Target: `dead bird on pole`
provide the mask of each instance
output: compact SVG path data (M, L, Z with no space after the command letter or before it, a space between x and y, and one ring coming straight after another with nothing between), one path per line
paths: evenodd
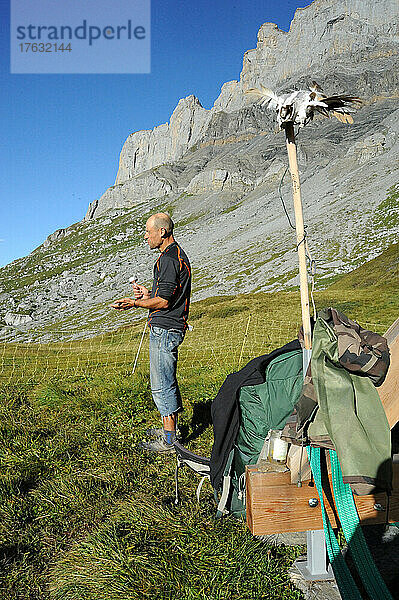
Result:
M293 196L296 226L297 246L299 265L301 304L304 335L304 375L310 360L311 350L311 334L308 284L305 247L306 239L302 208L294 126L303 127L313 120L315 114L319 113L326 117L333 116L343 123L352 124L353 120L352 115L361 104L361 98L344 94L340 95L326 96L318 84L314 81L308 90L295 90L287 94L279 95L261 84L259 88L252 88L245 90L245 94L252 95L262 105L276 112L279 128L285 130L288 156L292 182Z
M277 120L281 130L286 122L303 127L309 123L313 118L315 113L319 113L326 117L333 116L342 122L352 124L353 120L352 115L361 104L361 99L357 97L343 94L341 95L326 96L318 84L314 81L308 90L295 90L280 96L271 90L260 84L260 88L250 88L245 91L246 94L254 96L260 104L271 110L275 110L277 114Z

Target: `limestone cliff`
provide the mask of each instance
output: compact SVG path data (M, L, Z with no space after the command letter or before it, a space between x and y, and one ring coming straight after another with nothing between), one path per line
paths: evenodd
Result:
M152 130L135 132L129 136L124 145L120 157L119 168L115 183L120 184L133 177L156 166L178 159L195 143L204 131L209 121L210 116L208 111L202 107L196 96L191 95L180 100L172 114L169 123L158 126Z
M182 192L197 189L197 178L208 180L214 176L210 173L194 174L195 181L189 182L188 187L177 178L163 177L158 167L179 160L190 149L194 149L208 140L223 139L227 142L263 131L258 122L241 127L242 110L253 102L245 96L244 90L262 83L275 89L290 88L299 84L305 85L316 78L330 94L344 91L359 94L367 102L374 98L398 95L399 79L397 64L399 41L399 3L395 0L381 0L377 3L367 0L315 0L309 7L297 9L288 33L280 30L274 23L264 23L259 30L256 48L245 52L240 80L227 82L222 89L211 110L204 109L194 95L181 99L171 116L170 121L151 130L132 133L127 139L121 151L116 181L95 204L89 207L86 219L97 217L112 208L130 207L140 200L165 196L171 192ZM226 113L234 113L234 118L228 119L228 127L215 136L214 126ZM229 179L236 179L240 188L242 179L233 173Z
M366 70L373 70L373 65L377 65L379 59L398 55L398 45L399 25L398 18L399 6L397 0L383 0L376 2L369 0L315 0L309 7L297 9L288 33L282 31L273 23L264 23L258 33L257 48L245 52L240 81L226 83L213 108L220 110L235 111L244 103L243 88L256 86L259 82L278 88L292 82L292 78L305 75L311 77L322 69L325 75L346 72L361 74ZM371 82L362 89L362 96L369 98L377 91ZM396 73L396 90L398 82Z

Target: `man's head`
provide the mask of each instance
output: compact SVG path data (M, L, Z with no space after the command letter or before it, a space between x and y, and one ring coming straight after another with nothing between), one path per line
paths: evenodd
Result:
M156 213L147 220L144 238L147 242L150 248L153 249L157 248L162 250L173 241L173 229L174 225L172 220L168 214L164 213Z

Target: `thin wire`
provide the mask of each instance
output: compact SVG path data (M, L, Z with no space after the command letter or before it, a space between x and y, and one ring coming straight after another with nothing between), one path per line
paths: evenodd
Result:
M315 305L314 296L315 279L316 265L316 261L312 258L308 244L306 239L305 242L305 246L306 256L309 262L309 266L308 271L311 284L310 291L311 300L312 304L314 318L316 319L317 314Z
M285 204L282 194L282 187L285 176L289 168L289 166L287 166L281 179L278 190L279 192L280 199L287 218L289 224L291 228L295 230L295 226L292 223Z
M132 372L132 375L134 375L138 359L139 355L142 345L143 341L147 328L147 320L146 318L144 325L144 327L139 345L135 359Z
M302 239L298 243L296 246L296 250L297 252L301 244L304 244L306 249L307 243L307 230L306 232L307 227L308 226L304 225L304 235Z

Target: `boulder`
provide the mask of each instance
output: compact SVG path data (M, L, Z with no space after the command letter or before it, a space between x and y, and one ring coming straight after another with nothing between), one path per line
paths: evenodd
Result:
M27 314L19 314L15 313L7 312L4 317L4 321L7 325L15 327L18 327L22 325L25 325L33 321L33 317Z

